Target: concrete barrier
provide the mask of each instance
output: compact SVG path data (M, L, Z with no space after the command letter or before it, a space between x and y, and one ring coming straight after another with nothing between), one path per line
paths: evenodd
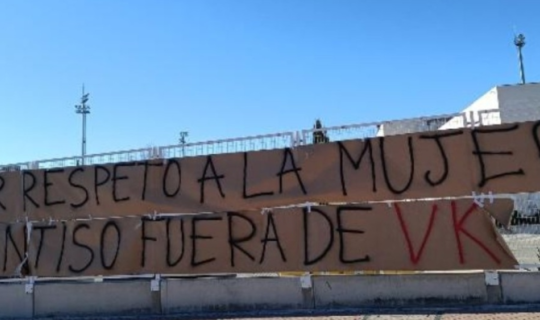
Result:
M432 306L437 305L446 306L463 304L476 305L487 302L487 293L483 274L463 274L458 276L441 274L418 274L414 275L380 275L348 277L350 276L338 277L334 276L314 278L315 302L315 307L324 309L346 307L350 308L384 306L394 307L399 306Z
M37 283L34 290L34 317L67 316L92 315L137 314L151 314L155 311L149 281L134 280L128 281L124 280L98 283L90 282L67 282L45 283Z
M33 298L32 294L25 294L25 287L24 283L7 283L5 284L0 284L0 317L5 318L29 318L33 316Z
M299 278L251 278L233 279L187 279L183 280L169 279L163 282L162 293L162 306L164 313L193 312L218 312L252 310L294 310L312 308L312 301L311 290L306 292L301 289Z
M337 313L352 310L365 313L371 310L400 310L411 308L415 310L469 308L540 308L540 272L507 272L487 278L484 273L387 275L321 276L301 280L297 277L255 278L205 278L184 279L162 278L159 286L151 286L151 279L107 280L101 283L89 281L37 281L31 293L25 293L25 283L0 282L0 318L30 318L91 316L95 317L120 315L155 319L185 314L200 316L208 314L223 316L237 313L284 315L294 313L304 314L315 313Z
M510 273L501 273L500 278L502 289L503 301L508 304L523 303L540 303L540 272L534 272L525 273L517 272L512 272Z

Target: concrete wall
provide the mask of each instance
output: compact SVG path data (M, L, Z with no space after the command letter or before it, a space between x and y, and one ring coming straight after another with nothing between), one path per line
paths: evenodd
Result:
M540 302L540 273L536 272L531 274L525 273L515 273L503 274L501 278L502 298L504 303L525 303L527 304Z
M129 281L125 281L105 282L101 283L89 282L67 282L45 283L37 283L35 287L34 298L34 316L38 317L100 315L119 314L125 315L134 314L141 315L155 313L160 308L154 309L152 294L150 287L149 281L135 280Z
M498 282L486 284L484 273L440 274L369 275L355 276L322 276L302 280L296 277L284 278L265 278L163 279L156 291L151 291L151 280L106 280L102 282L36 282L32 292L25 293L25 283L0 283L0 318L33 318L130 315L147 318L180 314L190 314L200 316L206 314L235 314L239 312L281 314L324 311L328 312L353 309L388 308L440 308L502 306L540 304L540 272L509 272L499 274Z
M523 85L503 86L497 87L499 104L502 122L507 123L527 121L531 121L540 119L540 83L530 83Z
M25 288L24 284L10 283L0 283L0 317L5 318L13 318L20 317L25 318L32 317L33 313L33 296L25 293Z
M378 132L377 136L388 136L419 132L426 131L427 127L425 121L417 119L404 119L406 120L389 121L382 124ZM437 130L436 129L431 130Z
M387 306L391 307L412 305L432 305L436 304L448 306L462 304L466 301L468 305L486 303L488 299L484 278L482 274L464 274L459 276L451 275L424 274L422 275L375 276L351 277L320 277L314 279L315 297L315 305L320 308L359 307Z
M462 117L448 117L443 115L439 117L424 117L420 118L391 121L387 121L382 124L378 130L377 136L388 136L430 131L435 131L444 126L454 126L456 128L464 127L464 122Z
M168 314L178 312L224 311L267 310L294 309L292 310L311 308L313 299L310 290L302 290L298 278L232 278L217 280L179 280L171 279L166 281L161 292L163 311Z

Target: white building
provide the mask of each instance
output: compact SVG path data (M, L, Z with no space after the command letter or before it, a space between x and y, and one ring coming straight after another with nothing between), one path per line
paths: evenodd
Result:
M377 136L384 136L409 133L457 128L468 126L488 125L536 120L540 120L540 83L527 83L529 84L507 85L497 86L489 90L470 105L461 111L465 115L459 116L450 115L446 116L430 117L386 122L380 126L378 131Z

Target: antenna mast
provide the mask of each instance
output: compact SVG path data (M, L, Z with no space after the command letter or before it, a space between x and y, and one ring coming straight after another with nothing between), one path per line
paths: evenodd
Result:
M82 89L81 104L79 105L75 105L76 113L82 115L82 144L81 149L82 152L81 157L82 155L81 164L83 165L85 164L86 148L86 117L90 112L90 106L86 104L88 102L89 98L89 93L85 93L85 88L83 83Z
M514 43L517 48L518 52L519 63L520 71L520 75L522 84L526 84L525 76L524 65L523 60L522 49L525 45L525 37L524 35L520 33L520 34L516 35L514 39Z

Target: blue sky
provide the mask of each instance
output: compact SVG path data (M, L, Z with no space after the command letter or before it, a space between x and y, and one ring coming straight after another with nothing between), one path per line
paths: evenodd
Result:
M190 131L189 142L310 128L318 116L327 126L457 112L495 85L519 82L515 47L511 44L515 27L526 35L528 42L524 51L528 81L540 81L540 1L536 0L185 0L72 0L2 0L0 4L0 164L80 154L81 118L73 112L84 81L90 94L91 115L88 120L88 153L92 153L177 143L179 131Z

